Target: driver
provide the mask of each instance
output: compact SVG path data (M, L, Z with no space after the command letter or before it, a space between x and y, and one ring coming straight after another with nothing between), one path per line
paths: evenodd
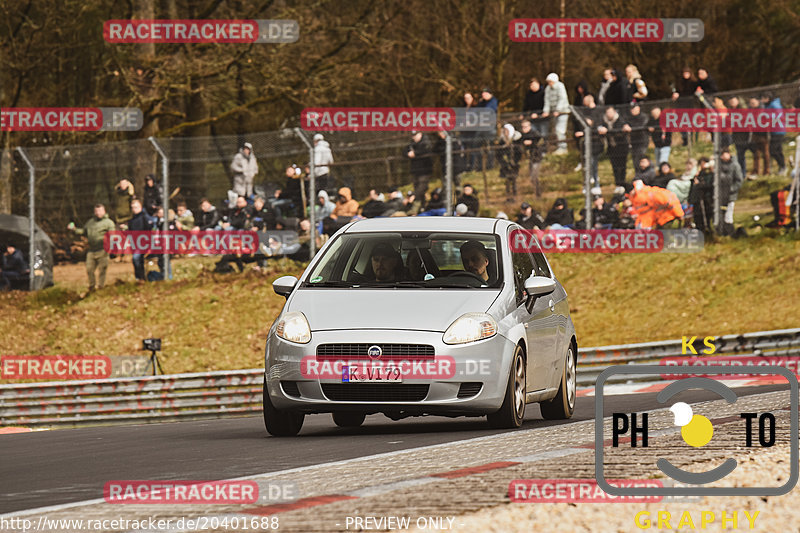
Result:
M388 243L382 242L375 245L371 252L370 260L373 272L375 277L375 281L382 282L400 281L403 270L403 263L402 258L398 252Z
M488 283L492 281L487 270L489 263L489 254L483 244L476 240L467 240L460 248L460 252L463 266L466 271L476 275Z

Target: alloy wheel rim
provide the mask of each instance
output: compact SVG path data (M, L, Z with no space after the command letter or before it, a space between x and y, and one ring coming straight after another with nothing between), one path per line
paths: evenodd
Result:
M566 364L567 382L567 397L570 408L574 407L577 386L576 381L576 369L572 350L571 347L568 351Z
M525 406L525 370L523 358L518 353L515 362L515 403L517 416L521 419L523 417Z

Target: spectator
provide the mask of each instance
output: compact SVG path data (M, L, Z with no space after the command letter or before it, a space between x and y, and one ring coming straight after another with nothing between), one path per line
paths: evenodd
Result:
M567 153L566 134L568 119L568 115L570 111L568 98L564 84L560 81L556 73L549 73L546 79L547 85L545 89L545 99L542 117L547 118L552 114L556 121L555 129L558 142L558 147L554 154L561 155Z
M545 228L554 229L563 229L567 228L571 229L574 225L574 219L573 210L568 208L566 198L557 198L554 202L543 223Z
M632 160L634 167L646 154L649 142L647 124L648 126L648 119L646 115L641 112L641 108L638 103L634 103L631 107L627 118Z
M516 219L516 222L525 229L531 230L532 229L543 229L545 226L545 221L533 208L528 202L523 202L520 207L520 211Z
M615 69L611 71L611 82L605 94L604 101L604 105L611 106L621 106L630 104L632 100L632 94L630 90L630 86L626 78L622 77L618 71Z
M318 222L331 215L336 206L330 199L326 190L320 190L318 193L318 199L317 203L314 207L315 211L315 220Z
M787 171L782 145L786 134L785 128L770 132L769 143L769 156L775 159L779 167L777 172L782 175L786 175ZM760 99L765 109L783 110L780 98L776 97L771 93L767 92L762 95Z
M302 170L294 164L287 167L285 172L286 180L284 188L276 191L278 197L277 201L272 201L272 206L276 211L276 215L280 218L287 215L289 210L296 213L302 213L303 197L303 187L305 187L305 192L308 193L308 182L303 179Z
M665 189L647 186L640 180L634 180L633 189L629 195L635 215L637 228L646 229L660 229L674 220L683 218L684 212L675 194Z
M446 210L446 203L442 196L442 189L439 186L430 193L430 197L428 201L424 206L418 216L441 216L445 214Z
M180 201L177 205L177 213L175 225L178 230L186 231L190 231L194 228L195 222L193 214L190 210L188 210L184 201Z
M713 166L713 162L706 157L702 157L698 159L698 170L693 182L689 197L689 201L692 205L694 210L694 218L695 226L703 232L713 227L713 221L714 215L713 208L714 204L713 197L714 181Z
M324 138L322 134L318 133L313 136L314 150L314 162L315 188L318 190L327 190L334 186L331 178L329 165L335 162L334 161L329 143Z
M0 291L7 291L11 290L16 286L21 286L23 281L29 279L30 275L30 270L21 251L11 244L4 247L0 247L0 252L2 252L2 257L0 257Z
M540 115L543 111L544 105L544 96L545 92L538 79L534 77L530 81L529 88L525 96L523 104L523 117L532 121L532 127L543 136L547 135L546 126L546 121L540 119Z
M663 131L660 125L661 107L655 107L651 109L649 124L647 128L654 145L656 161L658 165L669 161L669 157L671 152L672 132Z
M738 130L732 132L731 137L736 151L737 161L739 164L743 174L746 175L746 153L749 148L749 132ZM728 108L733 110L741 108L740 101L737 96L733 96L728 101Z
M596 132L592 134L591 145L590 180L591 186L599 185L598 167L599 163L599 158L603 151L603 138ZM595 129L602 118L599 114L599 110L596 105L594 95L588 94L584 98L584 103L583 107L580 111L583 115L584 119L589 127ZM580 171L587 164L586 160L584 133L584 129L582 126L573 133L578 141L578 146L581 157L581 163L576 167L575 171Z
M381 216L391 216L398 212L403 211L404 205L403 196L402 192L395 189L390 192L389 199L385 204L384 211Z
M359 207L360 207L357 201L353 199L351 189L347 187L341 187L338 191L338 195L336 204L330 218L338 219L337 218L342 217L351 218L357 215Z
M582 79L574 86L574 96L573 101L575 106L583 106L584 97L590 93L586 80Z
M678 100L677 105L682 108L687 108L694 107L695 103L693 97L698 87L698 83L694 78L691 69L686 65L682 70L680 78L676 86L672 86L672 93L671 97L674 102ZM688 145L689 136L688 132L681 132L682 145Z
M646 99L648 95L648 90L644 81L638 70L637 66L633 64L628 64L625 69L625 73L632 92L632 97L634 102L640 102Z
M664 188L666 189L670 181L677 179L675 175L672 171L671 165L667 162L664 162L659 165L659 171L658 175L654 178L653 186Z
M738 193L743 182L743 173L737 161L732 158L728 148L722 150L720 157L719 177L720 189L720 207L725 208L724 223L731 226L733 225L734 208L735 202L738 198Z
M455 216L475 216L474 213L471 213L466 205L462 203L458 203L456 206L455 211Z
M415 195L414 191L408 191L404 199L404 206L402 210L408 215L412 215L416 214L417 210L415 206L416 195Z
M490 88L484 87L481 93L481 99L477 107L487 108L493 110L496 116L498 111L498 100L493 94ZM494 138L496 131L493 129L489 131L482 131L476 132L476 137L478 147L488 147L494 140ZM486 163L486 168L490 169L494 168L494 153L490 148L487 152Z
M456 201L457 204L463 204L468 208L468 212L473 214L467 216L477 216L479 213L479 207L480 203L473 187L471 184L465 184L461 195L459 195Z
M148 174L145 178L145 185L143 199L143 207L149 216L155 215L157 207L162 205L163 197L163 190L161 184L156 184L154 174Z
M685 211L688 207L688 201L693 181L698 171L697 162L694 158L690 158L686 165L686 169L680 178L672 179L667 185L667 190L675 193Z
M253 228L259 231L269 231L277 229L278 221L276 214L266 203L264 198L260 196L256 196L250 212L250 228Z
M770 200L773 210L774 220L765 225L768 227L787 227L791 225L792 221L792 215L793 211L797 217L796 209L792 194L792 182L789 185L779 190L770 193ZM796 179L794 175L795 171L792 171L792 179Z
M656 179L656 172L654 167L653 167L649 158L645 156L640 159L636 168L633 180L642 180L646 186L654 186Z
M213 230L220 223L220 217L217 210L207 198L202 198L200 204L201 211L197 220L197 224L193 229L193 231L202 231Z
M477 136L477 132L473 131L465 131L460 134L464 147L467 152L466 156L467 160L466 165L466 171L472 171L480 168L480 156L478 152L480 145L480 140ZM471 92L465 92L463 98L463 105L466 109L470 109L476 107L477 103Z
M718 115L727 119L728 111L722 98L716 96L712 98L712 108L716 111ZM732 141L731 130L719 130L720 149L728 148Z
M754 174L748 177L750 179L756 179L759 172L760 162L763 158L764 163L763 170L763 174L769 174L770 158L768 149L769 145L768 134L765 132L751 132L748 143L753 154L753 166ZM750 109L759 109L762 107L759 99L755 97L750 97L748 104Z
M94 217L88 220L82 228L77 228L72 221L67 227L78 235L86 235L88 240L88 249L86 257L86 267L90 291L104 287L109 258L108 252L104 248L104 237L107 232L115 230L115 226L106 213L104 204L95 204L94 209ZM95 270L99 270L97 284L95 278Z
M248 207L246 198L242 195L238 195L235 206L229 209L227 215L223 219L221 226L221 229L226 230L237 230L239 231L248 229L251 217L251 212Z
M128 231L151 231L159 228L154 228L156 218L148 214L143 208L142 204L138 199L134 198L131 202L132 216L127 225ZM135 252L132 256L132 260L135 278L138 282L142 282L146 281L144 263L144 254Z
M128 179L121 179L115 188L115 205L114 214L115 220L118 225L123 225L131 218L132 214L130 204L131 201L134 196L134 186Z
M606 95L610 87L614 80L612 74L612 68L607 68L603 70L603 79L600 85L598 92L597 99L597 103L602 106L606 105L605 100Z
M499 177L505 180L505 189L507 197L507 201L514 201L517 194L517 185L516 183L519 172L519 163L522 152L522 134L516 131L511 124L505 124L502 129L500 137L497 142L498 148L498 157L500 164Z
M539 131L533 128L531 120L523 120L521 124L521 141L523 151L527 154L529 161L529 175L532 185L535 187L537 196L540 195L539 184L539 179L541 163L543 158L543 146L541 142L543 138Z
M700 67L697 71L697 84L694 92L710 96L718 92L718 88L716 82L709 75L707 69Z
M258 172L258 166L256 158L253 152L253 147L249 142L245 142L233 159L230 168L233 174L233 184L232 189L237 195L241 195L247 198L251 197L253 193L253 181L254 177Z
M602 191L598 186L592 190L593 207L592 208L592 223L593 229L610 229L619 224L619 213L612 205L606 203L602 195ZM582 209L580 214L583 219L582 224L585 228L586 210Z
M619 187L625 185L627 159L629 148L627 135L623 127L627 124L620 116L613 106L608 106L597 129L598 134L604 138L606 142L606 152L611 163L616 185Z
M385 210L385 202L380 199L378 193L374 188L369 191L369 198L368 200L361 209L361 214L366 218L374 218L382 215Z
M416 197L423 198L428 186L432 171L432 149L428 139L424 137L422 132L416 131L412 133L412 141L407 148L407 156L410 162L410 172L414 180L414 192Z

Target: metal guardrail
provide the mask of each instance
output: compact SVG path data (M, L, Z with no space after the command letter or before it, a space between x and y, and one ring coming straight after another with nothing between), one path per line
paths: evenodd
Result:
M144 377L0 385L0 426L16 425L33 426L76 426L139 422L144 423L251 415L261 413L263 369L247 369ZM578 386L593 386L598 374L610 365L656 363L663 357L682 357L682 339L585 348L579 351ZM715 355L740 356L800 356L800 328L715 337ZM617 382L653 380L653 376L626 375L618 378ZM702 337L697 338L702 346Z

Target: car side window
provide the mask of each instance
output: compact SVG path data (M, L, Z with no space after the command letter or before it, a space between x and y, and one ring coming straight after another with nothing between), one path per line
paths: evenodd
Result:
M535 267L528 252L521 252L512 252L512 267L514 272L515 292L517 305L521 304L525 301L526 297L524 286L525 281L532 275Z
M551 273L544 255L540 252L533 253L533 257L536 267L536 275L548 277L551 277Z

